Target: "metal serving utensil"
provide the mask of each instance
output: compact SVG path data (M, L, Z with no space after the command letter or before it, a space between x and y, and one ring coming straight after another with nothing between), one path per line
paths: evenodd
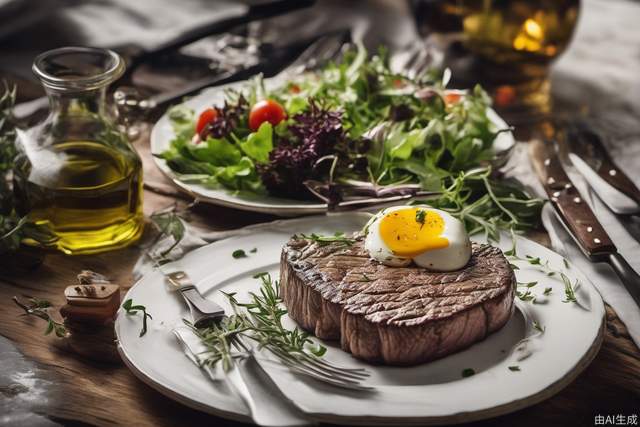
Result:
M202 327L212 322L218 321L225 316L224 308L212 301L204 298L197 289L187 274L182 271L176 271L164 275L168 280L181 295L189 308L194 326L198 327Z
M611 211L620 215L640 215L640 190L623 171L614 162L605 147L600 135L584 121L574 121L567 126L565 134L568 150L568 158L572 164L586 180L590 186Z
M556 143L552 141L545 141L538 140L530 142L531 158L535 169L555 211L562 223L585 255L590 261L608 263L620 279L636 303L640 308L640 277L619 252L591 209L586 203L566 173L556 151Z

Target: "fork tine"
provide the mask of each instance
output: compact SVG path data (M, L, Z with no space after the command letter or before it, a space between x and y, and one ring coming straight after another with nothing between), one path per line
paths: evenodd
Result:
M333 370L337 372L353 375L363 378L370 377L369 371L364 368L345 368L334 365L326 361L322 360L312 360L311 364L312 363L319 366Z
M339 387L357 390L373 390L372 387L363 385L359 382L345 379L342 379L330 376L320 371L315 371L306 369L302 369L299 365L294 364L286 360L280 361L291 369L291 370L318 380L324 382L332 384Z
M309 364L307 359L296 357L297 364L295 365L300 367L304 366L308 371L331 378L351 383L358 382L368 376L362 377L360 374L337 371L321 367L317 367L312 364ZM292 363L289 359L293 356L288 355L284 355L274 352L274 354L283 362Z

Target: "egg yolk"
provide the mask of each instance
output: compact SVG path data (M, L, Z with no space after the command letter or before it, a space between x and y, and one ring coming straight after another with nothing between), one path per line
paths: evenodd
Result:
M414 257L430 250L445 248L449 245L448 239L441 236L444 230L445 223L443 218L436 212L420 208L409 208L388 213L380 221L379 229L382 240L396 256L405 257Z

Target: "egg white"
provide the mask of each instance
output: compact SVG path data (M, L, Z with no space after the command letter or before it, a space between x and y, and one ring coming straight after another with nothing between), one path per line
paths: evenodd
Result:
M426 206L415 205L413 206L396 206L382 210L371 219L365 227L365 248L371 258L383 264L394 267L404 267L410 265L412 261L418 266L435 271L453 271L463 268L469 261L471 254L471 243L462 222L452 216L446 212ZM444 231L439 235L449 240L449 245L444 248L428 250L414 257L402 257L395 255L391 249L385 244L380 233L380 221L388 214L398 210L415 208L419 207L425 210L434 212L441 216L444 222Z

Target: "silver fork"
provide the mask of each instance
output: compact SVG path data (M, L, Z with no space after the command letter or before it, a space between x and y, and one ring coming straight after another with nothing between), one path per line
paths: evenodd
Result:
M348 30L339 30L323 36L322 36L308 46L294 61L272 78L272 80L279 81L284 81L294 76L320 67L338 56L346 42L348 42L350 34Z
M206 326L210 322L219 320L226 315L223 307L212 301L205 299L197 289L187 274L181 270L166 274L165 276L169 281L181 294L189 308L194 326L198 328Z
M344 368L323 360L306 355L296 355L269 349L271 353L284 365L293 371L335 386L353 390L372 390L372 387L364 385L360 382L370 376L365 368ZM205 326L209 322L221 320L225 315L224 308L212 301L205 299L199 292L187 274L183 271L166 272L159 268L172 285L180 291L190 309L195 327ZM238 340L239 349L249 357L256 357L251 346L242 340Z

